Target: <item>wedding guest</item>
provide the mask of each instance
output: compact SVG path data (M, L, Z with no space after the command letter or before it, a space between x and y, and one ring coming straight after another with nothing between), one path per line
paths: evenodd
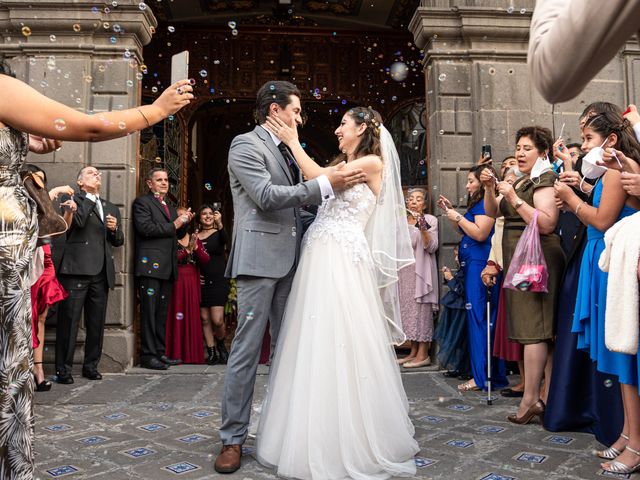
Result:
M628 410L638 404L631 397L637 396L638 378L637 357L608 350L604 344L604 323L607 304L607 286L608 274L598 267L598 261L604 249L604 232L619 220L640 210L640 202L626 193L622 185L620 172L612 168L601 167L591 174L601 177L594 189L592 206L583 201L569 188L562 183L555 186L556 194L568 209L572 209L587 227L587 241L581 265L572 329L578 336L577 347L588 352L600 372L616 376L620 382L624 416L624 423L620 437L607 449L596 453L599 457L612 460L628 447L632 453L634 449L640 449L640 445L629 446L630 420ZM584 149L592 149L602 145L604 149L614 148L618 161L631 159L636 162L640 162L640 147L629 123L616 113L607 112L589 117L583 129ZM633 455L625 455L621 460L626 466L634 466L640 463Z
M487 332L486 303L490 300L492 316L497 311L499 286L495 285L490 289L490 299L488 297L488 292L481 279L481 271L485 267L491 246L491 238L495 220L486 215L482 200L485 194L484 187L480 181L481 172L486 171L495 177L495 171L489 165L476 165L469 170L466 187L468 193L467 210L464 216L458 213L447 198L440 194L438 205L455 228L463 235L460 245L459 253L460 265L464 271L468 336L473 378L457 387L461 391L485 389L487 378ZM492 387L501 388L508 384L505 374L503 361L492 362ZM495 330L495 322L493 322L492 336Z
M51 382L45 379L43 363L45 324L49 308L67 297L67 293L57 279L51 255L51 242L49 238L44 238L39 241L40 245L34 257L39 264L35 269L39 275L31 287L32 326L33 366L33 374L35 382L35 388L37 392L49 391L52 386ZM31 172L40 177L46 187L47 181L46 173L38 166L31 164L25 164L22 168L23 172ZM69 200L63 204L65 222L70 226L73 212L78 208L73 200ZM70 186L60 186L49 190L49 198L54 201L62 194L74 193Z
M207 363L213 365L218 363L226 364L228 359L228 352L224 342L226 334L226 327L224 321L224 309L230 289L229 281L224 275L226 266L225 259L225 247L228 243L228 236L222 222L222 216L218 208L214 209L211 205L203 205L198 211L196 215L198 223L198 236L210 258L209 262L199 266L202 276L200 312L207 353Z
M201 299L200 284L200 267L209 263L210 258L198 236L198 231L177 240L178 245L177 250L178 275L173 287L166 325L166 355L169 359L190 364L204 364L204 357L202 326L200 319L200 303ZM178 216L188 214L188 208L179 206L176 210Z
M622 403L619 385L616 377L598 372L587 351L577 349L578 334L571 332L582 260L587 241L586 228L581 221L571 242L564 231L561 238L563 249L567 256L567 267L561 283L556 317L557 321L555 350L544 419L544 427L548 430L556 432L567 431L580 431L594 434L597 440L606 445L611 445L618 439L623 423ZM582 158L579 157L572 172L561 172L560 181L570 187L582 200L592 204L592 200L590 196L593 180L586 178L582 181L581 170ZM622 113L617 106L604 102L596 102L586 107L580 118L581 131L588 117L606 112ZM566 209L560 215L557 230L561 234L563 216L575 214L572 210ZM591 149L591 142L586 142L582 147L587 154ZM556 198L557 205L561 207L563 203Z
M551 378L552 343L554 333L556 300L565 261L558 236L554 233L558 217L558 210L555 204L553 186L557 176L553 171L549 162L545 162L553 143L550 131L543 127L522 127L516 134L516 156L519 172L525 174L512 185L505 181L497 182L499 197L495 196L495 178L484 171L480 177L485 186L484 205L488 215L495 218L503 215L505 219L504 234L502 242L504 269L508 271L516 246L526 226L534 217L534 211L538 211L538 225L542 250L546 261L548 273L548 293L541 293L504 289L509 339L524 344L525 389L517 414L508 416L509 421L519 424L527 423L537 416L544 416L545 400L541 391L542 377Z
M528 56L529 76L538 90L549 103L558 103L570 100L581 92L587 84L619 51L632 36L637 33L640 27L640 0L609 0L606 4L606 9L602 9L603 3L597 0L537 0L530 25ZM564 65L561 69L553 68L557 65Z
M187 235L187 227L193 216L190 209L178 216L175 208L165 201L169 186L167 170L155 167L147 173L146 182L149 192L135 199L132 206L132 214L135 231L136 257L135 272L140 302L141 364L144 369L165 370L171 365L180 363L166 356L166 320L174 282L178 275L178 240Z
M451 378L464 376L469 381L471 370L468 349L468 340L466 315L466 302L464 288L464 273L458 262L458 245L453 250L457 267L454 275L450 267L442 267L443 281L448 288L448 292L441 299L440 317L433 337L439 347L437 357L439 365L448 370L442 375Z
M509 341L508 336L504 294L502 293L503 269L502 243L504 228L504 217L498 217L496 221L494 234L491 240L491 249L487 263L481 274L482 282L489 288L496 284L500 286L495 330L493 355L497 358L507 361L517 362L520 376L519 383L509 388L501 389L500 394L506 397L522 397L524 392L524 365L522 344L515 342ZM512 167L505 171L505 167L512 163L517 163L513 157L513 162L507 163L503 162L501 170L501 178L512 185L517 180L517 167Z
M57 319L55 363L56 367L56 382L63 384L73 384L72 369L80 320L84 310L84 321L86 330L82 376L91 380L101 380L102 376L98 370L98 364L101 358L108 300L108 292L115 287L115 267L113 257L113 247L121 247L125 240L118 207L101 196L101 173L93 165L80 169L77 180L80 191L72 197L78 206L67 234L66 242L60 265L60 280L69 295L59 306Z
M430 365L429 351L433 335L433 317L438 308L438 277L435 253L438 247L438 221L433 215L425 214L426 202L426 189L412 189L409 193L406 201L408 226L416 261L413 267L403 268L399 273L400 314L404 332L411 344L411 353L397 362L407 368L417 368Z
M0 258L0 299L4 305L12 305L10 309L0 309L0 327L6 333L0 341L0 389L4 392L4 400L0 406L0 478L32 478L34 473L33 430L34 420L32 404L33 394L30 321L31 315L30 292L22 287L29 285L30 261L36 249L38 229L36 212L19 175L27 152L50 153L61 146L60 140L81 141L100 141L122 137L158 122L188 104L193 97L187 79L169 87L153 104L132 109L88 115L47 98L26 84L12 77L6 65L0 63L0 88L4 94L0 98L0 187L0 234L4 240ZM182 96L177 88L184 88Z

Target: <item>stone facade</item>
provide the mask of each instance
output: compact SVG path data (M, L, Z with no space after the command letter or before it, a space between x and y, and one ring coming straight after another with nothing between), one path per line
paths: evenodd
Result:
M468 170L479 158L482 144L491 144L496 163L514 152L514 134L521 126L537 124L551 128L557 137L564 122L564 138L567 143L581 141L577 120L584 107L593 101L602 100L622 105L636 101L636 92L640 91L640 50L637 40L630 40L622 51L599 74L578 97L569 102L552 105L544 101L529 81L526 61L529 28L534 0L485 0L481 1L422 0L409 27L414 36L416 45L425 50L424 66L428 123L428 149L429 181L434 203L441 192L463 211L466 204L465 184ZM440 224L441 240L440 261L452 265L452 248L460 238L447 221Z
M150 9L140 9L138 0L122 0L98 4L82 0L67 1L35 0L3 0L0 4L0 53L10 64L19 78L47 96L83 112L97 112L135 107L140 101L140 67L142 63L142 47L151 41L151 32L157 23ZM93 165L103 172L102 195L120 207L126 239L125 247L115 250L116 287L110 294L101 371L121 371L132 365L135 341L133 330L134 308L133 277L130 272L133 253L133 241L130 222L130 206L136 195L136 184L139 142L137 134L125 138L102 143L65 143L59 152L43 156L30 155L28 160L41 166L47 173L50 186L68 184L75 187L76 174L82 166ZM45 361L53 362L55 330L53 321L47 325ZM76 360L80 361L84 332L80 333Z

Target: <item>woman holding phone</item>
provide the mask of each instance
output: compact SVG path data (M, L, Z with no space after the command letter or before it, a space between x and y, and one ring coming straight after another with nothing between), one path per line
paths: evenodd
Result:
M429 351L433 335L433 313L439 309L437 264L435 254L438 248L438 221L433 215L425 214L426 201L427 195L425 189L410 189L406 201L408 227L416 261L413 267L401 269L399 275L400 314L404 331L407 337L411 342L411 351L409 355L397 361L406 368L417 368L431 365Z

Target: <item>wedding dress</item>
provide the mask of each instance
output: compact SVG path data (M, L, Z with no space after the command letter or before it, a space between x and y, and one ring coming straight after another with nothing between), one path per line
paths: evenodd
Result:
M257 459L264 465L275 468L280 476L302 479L324 480L337 479L384 479L393 476L414 476L416 471L414 456L419 450L408 414L408 405L377 286L372 254L365 235L365 227L376 206L376 197L366 184L359 184L322 203L315 221L305 235L301 257L286 308L271 369L268 391L263 407L257 436Z

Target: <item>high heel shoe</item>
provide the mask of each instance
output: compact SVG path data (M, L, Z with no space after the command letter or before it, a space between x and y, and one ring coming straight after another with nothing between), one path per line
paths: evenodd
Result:
M635 472L640 471L640 462L633 466L629 466L617 460L613 460L601 465L602 469L605 471L616 474L630 474ZM640 452L627 445L625 449L640 457Z
M533 405L520 417L516 415L509 415L506 419L512 423L523 425L527 424L534 418L539 415L541 423L544 419L545 403L541 400L539 400Z
M624 450L626 446L622 447L620 450L612 446L602 451L594 451L595 456L607 460L612 460L619 456ZM629 437L623 433L619 436L628 441L629 441Z
M51 382L45 379L41 382L39 384L35 373L33 373L34 380L35 384L35 391L38 392L42 392L51 390L52 386ZM44 362L34 362L34 365L42 364Z

